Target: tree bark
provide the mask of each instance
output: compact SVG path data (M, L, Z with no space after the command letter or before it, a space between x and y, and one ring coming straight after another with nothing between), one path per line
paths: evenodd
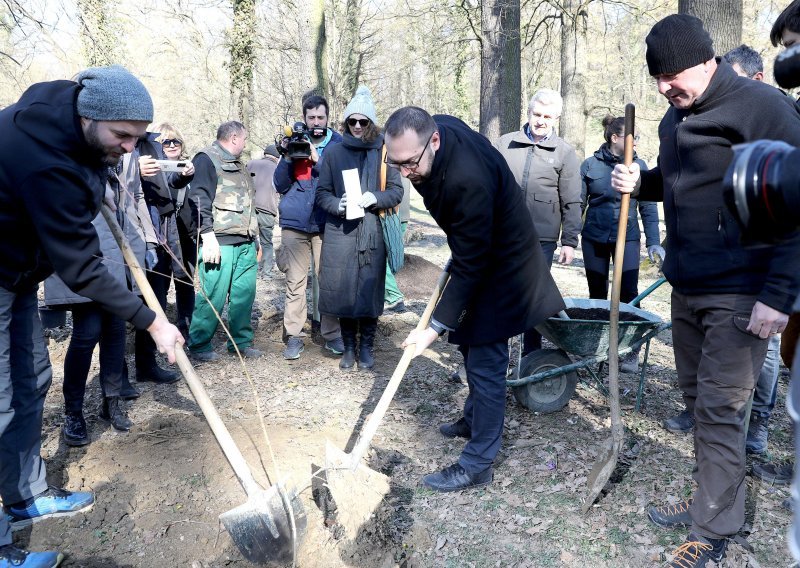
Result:
M705 28L711 36L714 44L715 53L720 56L742 44L743 0L679 0L678 5L679 12L695 16L702 20Z
M104 66L116 63L116 55L119 45L118 34L114 27L110 13L112 9L107 0L78 0L77 5L79 13L78 17L81 25L80 36L87 64L91 66Z
M582 160L585 155L586 117L586 70L587 64L586 53L588 6L591 0L565 0L561 16L561 92L564 104L560 122L559 135L572 145Z
M519 128L521 96L520 45L520 0L483 0L481 8L481 67L480 132L491 140L495 140L502 134Z
M233 11L233 25L228 34L228 47L230 54L230 73L231 99L234 104L237 118L249 131L252 120L252 112L253 80L256 52L257 31L255 5L255 0L231 0Z

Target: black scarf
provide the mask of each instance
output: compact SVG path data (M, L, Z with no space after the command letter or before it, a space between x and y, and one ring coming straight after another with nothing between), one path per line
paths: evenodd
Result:
M371 142L365 142L345 132L343 136L343 145L354 153L360 154L359 175L362 193L380 191L379 182L379 172L383 139L381 135ZM378 228L377 216L368 209L365 209L365 214L358 226L356 235L359 267L369 265L372 260L372 252L384 238Z

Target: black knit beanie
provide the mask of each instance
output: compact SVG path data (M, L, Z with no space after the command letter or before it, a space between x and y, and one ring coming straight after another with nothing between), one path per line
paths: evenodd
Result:
M703 27L701 20L693 16L685 14L674 14L664 18L654 25L646 38L647 49L646 56L649 72L651 76L677 73L705 62L713 58L715 54L711 37Z

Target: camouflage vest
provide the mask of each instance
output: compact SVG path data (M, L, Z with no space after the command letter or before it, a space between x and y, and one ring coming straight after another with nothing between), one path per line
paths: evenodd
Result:
M211 160L215 167L218 178L215 198L212 205L213 225L213 232L218 235L238 235L255 238L258 233L257 218L255 214L254 199L255 189L250 176L239 159L230 159L225 157L215 144L202 150Z

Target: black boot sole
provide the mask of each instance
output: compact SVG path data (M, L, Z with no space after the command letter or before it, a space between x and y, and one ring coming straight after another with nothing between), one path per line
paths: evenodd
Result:
M90 444L90 438L76 438L68 437L62 433L62 438L64 442L67 446L74 447L81 447Z

